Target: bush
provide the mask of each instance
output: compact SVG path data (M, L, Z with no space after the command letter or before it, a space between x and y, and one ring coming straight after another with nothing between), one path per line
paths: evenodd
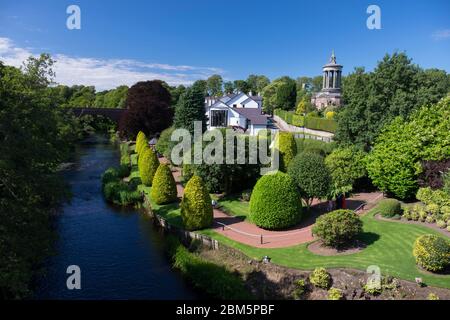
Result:
M115 204L124 206L138 203L142 198L142 197L139 191L131 189L125 182L118 180L120 181L114 181L106 183L103 188L104 195L106 200Z
M428 204L432 203L433 199L433 191L431 188L427 187L425 188L419 188L419 189L416 194L416 198L422 202L426 204Z
M288 172L299 189L302 197L305 201L308 207L310 206L314 198L325 198L329 193L331 185L331 177L322 157L317 154L306 152L308 153L301 153L295 157L288 168Z
M335 288L330 288L330 290L328 292L328 300L341 300L343 299L343 295L342 290Z
M405 207L403 210L402 218L403 216L403 218L409 220L407 221L412 220L412 209L409 207Z
M301 201L295 185L292 179L287 174L280 172L276 172L278 173L265 175L259 179L253 190L250 201L250 219L257 225L266 229L282 229L296 224L300 221L301 215Z
M380 201L377 207L378 211L382 216L387 218L391 218L397 215L401 215L402 211L400 202L398 200L394 199L385 199L381 201Z
M141 131L139 131L138 135L137 133L135 148L135 152L139 155L142 148L146 146L147 146L147 138L145 134Z
M446 221L442 220L437 220L436 224L439 228L443 229L447 227L447 225Z
M115 181L119 179L117 169L113 167L109 168L103 173L101 178L102 184L103 186L110 182L111 182Z
M450 263L450 245L447 241L442 238L435 235L428 234L418 237L415 242L413 250L413 254L416 259L416 263L420 266L429 271L435 272L444 270Z
M193 176L189 181L186 186L181 204L181 214L185 228L188 230L199 230L211 226L213 219L213 210L210 196L201 178L197 176Z
M335 113L334 111L329 111L325 113L325 118L329 120L330 120L334 119Z
M141 153L139 157L138 162L139 173L143 184L147 186L151 186L154 176L159 165L159 161L156 155L153 150L149 147L145 147L140 151Z
M450 231L450 221L447 221L447 227L446 229L449 233Z
M349 243L358 235L362 232L362 222L357 214L350 210L344 210L340 209L321 216L317 220L311 231L321 239L324 245L334 247L340 247Z
M305 127L311 129L316 130L325 131L333 133L336 131L337 127L337 123L335 120L331 119L327 119L316 117L311 116L307 116L305 119Z
M310 274L309 278L311 283L316 287L324 289L328 289L330 287L332 280L331 275L327 272L325 268L319 267L321 268L317 268Z
M302 299L306 293L308 288L304 279L300 279L295 282L295 287L296 287L293 292L293 295L294 299Z
M276 139L276 145L278 145L279 155L279 171L286 172L288 167L290 163L297 153L297 146L293 134L288 132L278 132Z
M160 164L156 172L152 182L151 195L152 199L159 205L173 202L177 200L177 192L176 183L173 176L171 171L168 165L164 164Z
M428 297L427 295L427 300L440 300L439 296L433 293L429 293Z

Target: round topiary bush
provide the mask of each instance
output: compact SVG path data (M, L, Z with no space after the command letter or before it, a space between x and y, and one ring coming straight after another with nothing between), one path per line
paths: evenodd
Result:
M341 247L351 242L358 235L362 232L362 222L357 214L350 210L344 210L340 209L321 216L317 220L312 230L314 235L318 236L322 241L325 246L337 247Z
M257 225L266 229L282 229L294 225L299 222L301 215L301 205L300 196L292 179L289 175L281 172L276 172L278 173L265 175L259 179L252 192L250 200L250 219Z
M401 215L402 213L401 203L398 200L394 199L385 199L380 201L377 208L379 213L384 217L389 218L391 218L395 216Z
M435 235L428 234L418 237L415 242L413 250L413 254L416 259L416 263L420 266L429 271L435 272L444 270L450 263L450 244L444 239Z
M213 219L213 210L210 196L201 178L194 175L188 182L186 186L181 204L181 214L184 226L188 230L196 230L205 228L211 226Z
M332 279L330 274L327 272L325 268L321 267L316 269L310 274L309 278L311 283L316 287L324 289L328 289L330 287Z
M177 200L177 192L176 183L173 176L171 171L168 165L164 164L160 164L156 172L152 182L151 196L154 201L158 204L165 204L173 202Z
M155 173L159 165L159 161L154 151L149 147L143 147L140 152L141 152L138 161L138 167L140 176L143 184L147 186L151 186Z
M288 167L290 163L297 153L297 146L293 134L288 132L278 132L276 139L276 145L278 145L279 155L279 171L286 172Z

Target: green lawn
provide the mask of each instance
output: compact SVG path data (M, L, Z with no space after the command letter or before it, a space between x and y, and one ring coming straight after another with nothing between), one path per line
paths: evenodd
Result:
M243 219L249 221L249 202L241 201L238 196L228 196L230 197L226 197L219 201L220 207L222 210L229 214Z
M208 235L224 244L239 250L251 258L260 259L264 256L269 256L273 263L297 269L310 270L322 266L328 268L345 267L366 270L369 265L378 265L384 275L390 275L414 282L415 277L421 277L426 284L441 287L450 288L450 275L441 276L422 273L418 271L412 252L414 240L419 236L428 233L443 236L432 229L423 226L376 220L374 216L374 209L362 217L364 228L364 232L361 239L368 244L364 250L355 254L340 256L321 256L311 253L307 248L307 243L291 247L271 249L255 248L233 241L210 229L199 231L200 233ZM175 226L182 227L181 215L178 203L160 206L153 202L149 196L153 210ZM221 205L235 215L247 218L248 212L248 203L239 201L237 197L220 200ZM140 189L149 194L151 189L150 187L139 186ZM132 175L138 175L137 168L133 167Z

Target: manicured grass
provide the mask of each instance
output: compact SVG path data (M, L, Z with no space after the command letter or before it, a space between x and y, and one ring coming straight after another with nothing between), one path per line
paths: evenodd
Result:
M421 277L426 284L441 287L450 288L450 275L433 275L421 273L417 268L412 254L413 244L417 237L424 234L439 234L427 227L393 222L376 220L373 216L375 211L373 210L362 218L364 225L364 233L361 239L368 244L364 250L355 254L339 256L321 256L311 253L307 248L307 243L291 247L271 249L254 248L231 240L211 230L200 231L210 236L229 246L237 249L255 259L260 259L264 256L269 256L273 263L293 268L311 270L317 267L335 268L344 267L366 270L369 265L376 265L380 267L382 274L394 276L405 280L414 281L416 277Z
M222 210L231 215L237 217L241 218L245 220L249 221L249 202L243 201L241 201L237 195L235 196L229 196L219 201L220 207Z

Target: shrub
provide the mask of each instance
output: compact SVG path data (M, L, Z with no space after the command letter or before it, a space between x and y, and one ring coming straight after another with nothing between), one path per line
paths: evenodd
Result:
M152 182L151 195L152 199L158 204L165 204L173 202L177 200L177 192L176 183L173 176L171 171L168 165L164 164L160 164L156 172Z
M156 155L153 150L149 147L145 147L141 149L141 153L139 157L138 162L139 173L143 184L147 186L151 186L154 176L159 165L159 161Z
M293 134L288 132L278 132L276 139L276 145L278 146L279 154L279 170L285 172L286 172L288 167L290 163L297 153L297 146Z
M433 293L429 293L428 297L427 295L427 300L440 300L439 296Z
M326 111L325 118L329 120L330 120L334 118L335 114L335 112L333 111L328 111L327 113Z
M307 287L306 283L304 279L300 279L295 282L295 287L296 287L293 292L293 295L294 299L302 299L306 293L307 291Z
M307 116L305 119L305 127L315 130L325 131L334 133L335 132L337 128L337 124L335 120L331 119L325 119L314 116Z
M374 281L370 282L369 282L365 285L363 287L364 292L374 296L381 294L383 290L382 286Z
M444 220L437 220L436 224L439 228L443 229L446 228L447 224Z
M440 213L440 209L439 205L438 205L434 203L431 203L427 205L425 209L426 209L427 213L434 216L438 216Z
M135 152L138 154L140 154L141 149L147 145L147 138L145 134L141 131L140 130L136 137Z
M115 181L119 179L117 171L117 169L113 167L109 168L102 174L102 176L101 180L103 186L110 182L111 182Z
M316 287L324 289L328 289L330 287L332 280L331 275L327 272L325 268L321 267L316 269L310 274L309 278L311 283Z
M433 216L430 215L426 216L425 221L425 222L430 223L436 222L435 221L435 220Z
M403 216L403 218L409 220L407 221L412 220L412 209L409 207L405 207L403 210L402 218Z
M331 177L322 157L317 154L306 152L308 153L301 153L295 157L288 168L288 172L299 189L302 197L305 201L308 207L310 206L314 198L324 198L329 194L331 183Z
M443 179L443 189L442 189L449 197L450 195L450 168L445 174L444 172Z
M295 185L291 177L285 173L277 172L278 173L265 175L259 179L253 190L250 201L250 219L257 225L266 229L279 229L288 227L297 224L301 217L301 201Z
M317 220L311 231L321 239L324 245L334 247L340 247L350 242L358 235L362 232L362 222L357 214L350 210L344 210L340 209L321 216Z
M413 254L416 259L417 264L427 270L435 272L437 271L441 271L449 265L450 261L450 246L448 242L442 238L435 235L428 234L418 237L415 242L413 250Z
M211 226L213 219L213 210L210 196L201 178L197 176L193 176L188 182L186 186L181 204L181 214L184 226L188 230L196 230L205 228Z
M129 185L123 181L117 180L119 181L112 181L105 184L103 188L104 195L106 200L115 204L122 205L124 206L138 203L142 198L141 194L136 190L131 189Z
M379 213L384 217L391 218L397 215L400 215L402 211L400 202L398 200L394 199L385 199L381 201L380 201L377 208Z
M328 292L328 300L342 300L343 298L343 294L341 290L336 288L330 288L330 290Z
M446 229L449 233L450 231L450 221L447 221L447 227Z

